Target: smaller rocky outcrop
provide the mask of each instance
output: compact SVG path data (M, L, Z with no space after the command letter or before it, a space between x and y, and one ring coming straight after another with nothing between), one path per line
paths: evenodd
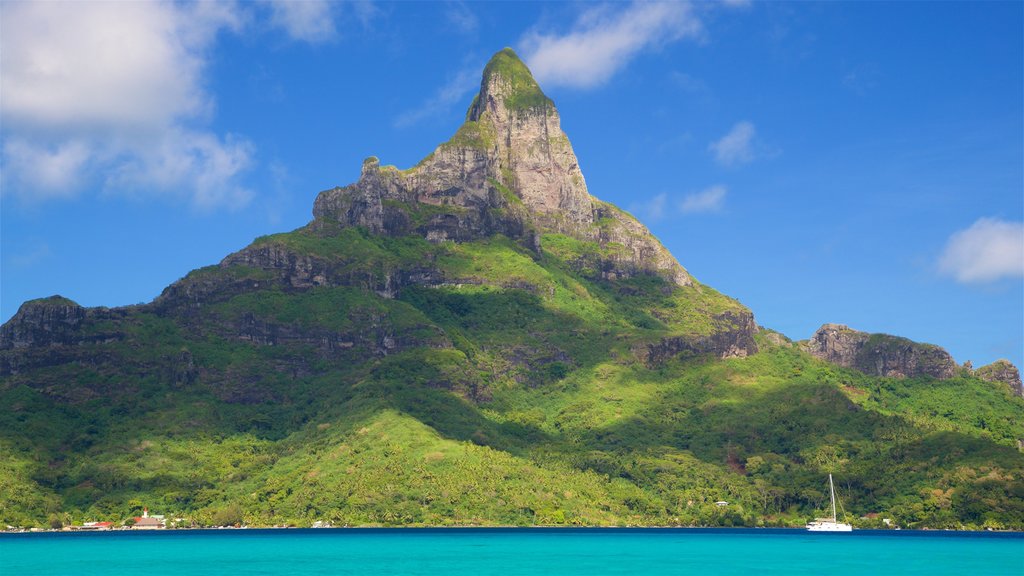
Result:
M77 339L76 331L86 316L86 309L68 298L56 295L49 297L25 302L12 319L0 327L0 350L27 348L33 346L47 346L53 344L68 344Z
M978 377L991 382L997 382L1005 384L1017 395L1024 397L1024 386L1022 382L1019 370L1009 360L1001 359L990 364L977 369L974 374Z
M49 297L25 302L11 319L0 327L0 377L5 377L36 368L66 363L90 358L89 345L115 342L125 337L118 324L138 307L133 306L114 308L99 307L86 308L67 298L56 295Z
M737 310L723 313L715 318L716 330L710 334L702 335L692 334L666 337L654 343L634 345L632 352L639 360L649 367L658 366L675 357L710 355L719 358L740 358L755 354L759 351L753 335L759 331L752 314L745 310Z
M283 280L292 288L309 288L327 284L325 265L312 257L289 249L285 246L270 242L255 243L244 249L228 256L221 262L220 267L245 266L261 270L276 271L283 275Z
M905 338L884 334L873 334L857 331L840 324L824 324L810 339L802 344L803 349L816 357L844 367L853 368L873 376L904 378L927 376L939 379L953 378L958 372L958 366L948 352L938 346L914 342Z

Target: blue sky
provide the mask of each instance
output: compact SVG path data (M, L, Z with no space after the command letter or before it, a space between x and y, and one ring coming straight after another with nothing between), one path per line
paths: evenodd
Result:
M517 49L557 105L592 194L636 214L697 278L751 307L759 323L801 340L828 321L938 344L977 366L1005 356L1020 366L1024 353L1024 6L1022 2L638 3L330 3L312 2L122 3L3 3L0 7L0 111L3 171L0 177L0 318L7 320L24 300L60 293L90 307L148 302L191 269L215 263L260 235L293 229L308 222L316 192L356 180L362 159L373 154L398 167L409 167L451 135L463 119L487 59L505 45Z

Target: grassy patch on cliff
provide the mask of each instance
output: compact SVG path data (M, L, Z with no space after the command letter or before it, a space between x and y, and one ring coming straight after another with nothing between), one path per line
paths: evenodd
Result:
M493 77L499 77L510 85L505 100L505 106L509 109L515 111L553 108L554 104L542 91L529 70L511 48L505 48L494 56L488 63L483 72L483 83L491 82Z
M358 227L339 228L331 234L316 234L304 228L293 232L260 237L253 242L254 247L270 244L277 244L301 254L336 262L348 262L354 268L372 269L382 267L398 268L403 265L410 265L427 259L434 250L434 246L419 236L390 237L374 235Z
M441 145L442 147L459 148L467 148L485 152L490 150L494 147L497 136L493 126L489 121L481 121L467 120L448 141Z

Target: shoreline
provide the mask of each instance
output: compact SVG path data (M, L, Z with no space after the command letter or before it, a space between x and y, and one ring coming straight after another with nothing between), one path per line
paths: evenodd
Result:
M101 530L69 530L65 529L7 530L0 531L0 536L7 535L111 534L212 533L261 533L284 532L302 533L377 532L510 532L561 533L610 532L657 533L661 532L726 533L760 533L820 535L827 537L857 535L972 535L976 536L999 535L1024 538L1024 531L1001 530L917 529L910 528L900 529L860 529L840 534L812 532L799 527L692 527L670 526L383 526L303 527L210 527L147 529L143 530L124 528Z

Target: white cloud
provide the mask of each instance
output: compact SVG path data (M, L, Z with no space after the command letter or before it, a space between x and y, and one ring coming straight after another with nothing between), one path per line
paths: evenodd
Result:
M333 11L335 4L328 0L275 0L270 3L271 11L271 23L281 28L294 39L314 43L324 42L334 39L337 35Z
M415 124L427 118L446 113L453 106L463 100L471 92L479 87L479 71L474 68L463 70L450 79L446 84L439 88L435 94L416 109L409 110L401 114L394 120L393 125L397 128L404 128Z
M230 13L195 9L189 10L164 3L42 2L5 4L3 24L3 114L15 126L75 127L161 125L178 116L199 114L208 108L209 101L198 85L203 62L200 52L218 28L235 24Z
M53 149L38 146L26 140L14 138L6 140L3 145L3 156L6 174L11 174L12 167L16 167L13 173L19 186L37 186L37 193L49 198L69 197L75 194L78 180L91 154L90 146L82 141L71 140L62 143Z
M5 4L0 39L0 66L3 70L0 115L4 126L3 159L3 193L30 200L73 196L92 183L89 178L102 173L107 190L118 192L187 194L197 207L210 208L249 197L235 180L251 161L252 146L240 138L222 137L200 127L213 113L213 99L204 89L202 77L206 53L221 29L240 30L244 17L231 2L166 3L148 2L22 2Z
M723 137L709 145L709 150L714 153L716 161L725 166L730 166L748 162L754 159L753 140L756 133L755 127L751 122L744 121L738 123Z
M688 195L680 202L679 207L680 212L684 214L697 213L717 212L722 209L727 192L727 188L722 185L715 185L699 192Z
M960 283L983 283L992 282L1005 278L1024 277L1024 222L1009 222L994 218L981 218L968 228L954 233L948 241L944 251L939 260L939 269L943 274L951 276Z
M234 179L252 164L253 148L249 141L229 135L223 138L207 132L193 132L186 129L172 129L165 132L160 139L149 148L120 163L105 180L105 189L120 192L127 190L162 190L170 193L182 186L190 188L190 198L194 206L202 210L210 210L221 206L234 207L245 205L253 194Z
M591 88L603 84L645 49L686 38L700 37L703 28L688 2L634 2L624 9L614 11L607 4L589 9L578 18L571 31L564 35L546 34L534 31L527 34L520 40L520 47L527 63L535 76L542 85L561 85L579 88Z

